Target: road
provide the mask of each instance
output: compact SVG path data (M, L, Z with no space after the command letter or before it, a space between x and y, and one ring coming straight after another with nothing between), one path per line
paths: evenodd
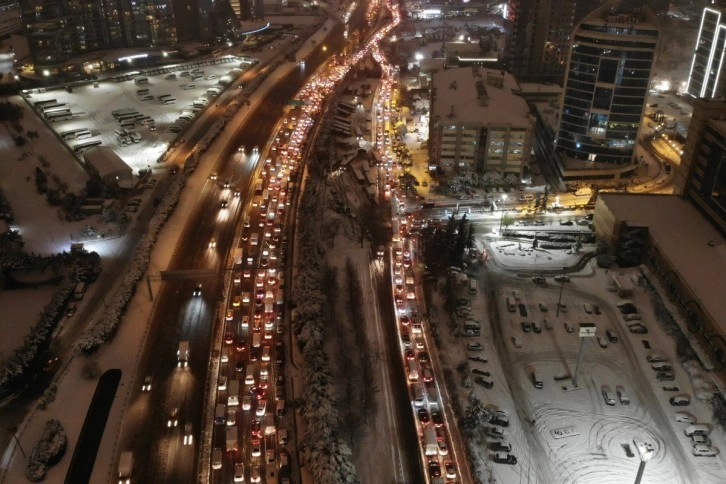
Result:
M136 456L136 468L142 482L192 482L202 471L196 468L196 459L186 458L185 449L178 453L178 444L185 422L192 422L195 436L200 436L205 386L215 322L221 318L222 312L218 310L218 295L222 293L226 255L231 250L235 229L252 197L250 182L256 164L254 159L240 164L237 147L265 147L289 99L294 98L306 78L327 58L344 47L342 28L336 26L324 48L317 49L305 60L306 68L294 70L271 89L263 101L220 154L217 167L218 179L206 183L169 265L169 271L209 270L211 275L205 279L183 279L163 284L157 296L156 307L135 387L139 388L145 375L153 375L154 387L151 394L140 396L147 410L126 424L120 448L132 448ZM233 181L231 189L240 191L240 196L227 210L231 216L224 224L217 220L224 191L221 180ZM188 369L177 369L175 353L181 340L190 340L190 359ZM167 417L177 405L179 409L179 425L171 430L167 427ZM232 466L228 464L223 471L213 475L214 481L228 482ZM189 457L199 454L199 439L195 438L194 445L188 446ZM215 432L213 445L224 448L222 432ZM191 292L200 281L203 285L202 297L194 298ZM239 432L244 432L249 422L242 418ZM216 240L216 247L209 248L211 238Z

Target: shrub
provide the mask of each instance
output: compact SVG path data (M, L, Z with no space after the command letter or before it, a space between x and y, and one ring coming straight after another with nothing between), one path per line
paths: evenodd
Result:
M38 442L33 449L29 457L26 469L26 477L32 482L39 482L44 479L48 468L58 463L65 453L67 445L67 436L59 420L51 419L46 423L43 434Z

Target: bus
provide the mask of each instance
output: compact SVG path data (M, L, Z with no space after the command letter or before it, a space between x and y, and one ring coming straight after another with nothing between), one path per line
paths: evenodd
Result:
M44 114L51 112L57 111L61 109L67 109L67 105L64 103L56 103L54 104L48 105L41 108L41 112Z
M111 114L115 117L130 113L135 112L135 110L131 108L121 108L123 109L113 110Z
M55 122L60 121L71 120L73 116L70 112L66 112L68 113L53 113L46 116L46 120L49 122Z
M83 128L78 128L80 129L76 129L65 131L60 133L60 135L63 140L68 140L75 139L75 136L77 132L85 131L85 129Z
M176 103L177 99L172 97L170 98L166 98L163 102L163 104L167 105Z
M102 144L102 140L92 140L94 141L90 141L78 144L73 147L75 153L80 153L96 146L98 146Z
M93 137L93 135L90 129L82 129L84 130L77 131L74 136L76 140L87 139Z
M147 84L148 84L148 78L144 76L136 77L134 81L136 85Z
M263 186L262 182L257 182L255 186L255 195L262 195L263 191Z
M33 104L34 108L36 109L40 109L44 106L52 105L53 104L57 104L57 100L55 99L50 99L48 100L38 101Z

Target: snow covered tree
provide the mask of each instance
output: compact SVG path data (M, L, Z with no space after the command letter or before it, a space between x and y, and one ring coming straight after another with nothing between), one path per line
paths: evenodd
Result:
M67 437L64 429L60 421L51 418L46 424L42 436L31 452L26 469L26 477L32 482L39 482L44 479L48 468L58 463L65 453L67 445Z

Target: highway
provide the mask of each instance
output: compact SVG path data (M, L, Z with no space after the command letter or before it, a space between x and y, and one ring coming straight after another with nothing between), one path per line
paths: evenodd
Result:
M167 269L183 276L184 271L209 271L209 276L184 278L163 283L158 294L154 314L135 385L140 393L132 402L119 448L134 450L136 474L141 482L192 482L208 471L197 468L207 374L210 367L210 355L218 355L212 346L216 323L224 317L224 310L217 308L226 278L230 278L230 268L226 266L227 255L233 247L235 232L253 197L253 175L261 158L250 153L252 146L264 150L289 100L294 98L308 76L329 57L342 49L344 42L341 27L335 27L324 47L316 49L305 61L306 69L296 69L278 82L235 134L232 141L223 150L216 167L217 179L206 182ZM238 425L242 455L252 453L246 437L251 421L242 411ZM176 354L180 341L190 341L189 366L178 368ZM223 471L212 473L212 482L229 482L233 471L232 458L230 453ZM193 445L180 447L186 423L193 425ZM146 375L152 375L153 387L151 392L141 395L141 385ZM225 447L223 432L215 432L213 447ZM177 426L168 427L168 419L177 408ZM240 146L246 147L248 155L243 161L237 151ZM200 282L202 286L201 297L193 297L193 291ZM247 349L241 357L242 364L250 365ZM351 20L362 26L362 11ZM225 371L235 371L231 355ZM220 206L224 198L230 205L224 210ZM220 210L225 212L226 221L220 222ZM224 189L223 182L231 180L230 189ZM231 195L239 190L239 198ZM217 246L209 247L213 239ZM253 223L256 210L251 212ZM245 336L241 331L236 338ZM268 398L270 407L275 403Z

